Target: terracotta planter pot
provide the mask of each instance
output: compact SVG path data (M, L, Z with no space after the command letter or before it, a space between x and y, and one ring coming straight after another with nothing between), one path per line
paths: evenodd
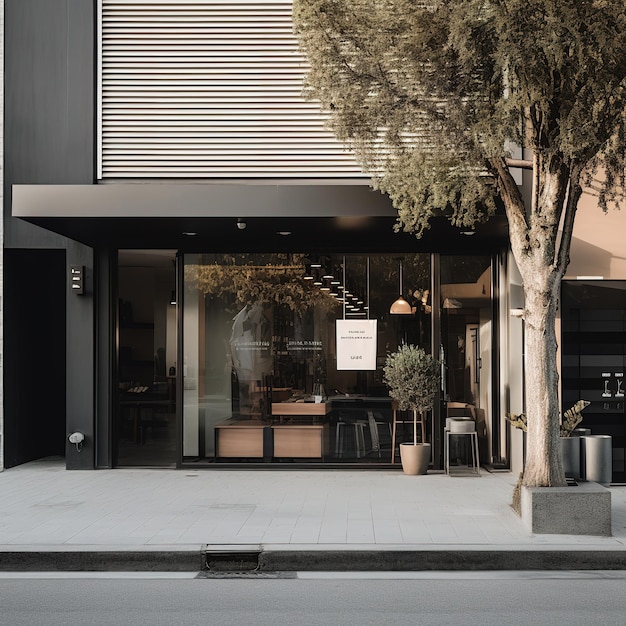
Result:
M427 443L419 443L415 445L411 443L401 443L399 447L400 449L400 455L403 471L406 475L421 475L426 474L430 460L431 452L431 444Z

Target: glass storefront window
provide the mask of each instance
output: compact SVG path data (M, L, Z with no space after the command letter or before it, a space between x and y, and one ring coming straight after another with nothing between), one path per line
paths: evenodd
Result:
M401 258L385 255L219 254L185 254L182 321L183 335L183 460L206 462L389 462L391 402L381 378L385 356L404 342L431 348L430 258L428 254L404 254ZM376 356L373 369L337 369L336 320L375 320ZM412 315L390 315L389 307L399 294L399 263L403 268L403 295L414 306Z

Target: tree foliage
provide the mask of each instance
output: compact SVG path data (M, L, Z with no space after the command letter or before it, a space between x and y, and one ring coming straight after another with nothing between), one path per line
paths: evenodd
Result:
M393 199L403 228L420 235L431 217L444 213L458 226L469 226L492 215L503 188L512 185L502 164L512 144L536 150L554 167L592 176L601 168L607 172L600 199L603 206L615 199L616 183L623 184L623 114L625 101L626 43L622 35L626 26L625 3L599 0L348 0L294 0L294 19L297 36L311 64L306 88L309 95L319 99L338 138L350 144L374 178L376 185Z
M417 346L404 344L396 351L387 356L383 370L383 381L389 388L390 395L398 404L400 410L412 410L420 412L426 412L432 410L436 395L439 389L440 379L440 363L423 349Z

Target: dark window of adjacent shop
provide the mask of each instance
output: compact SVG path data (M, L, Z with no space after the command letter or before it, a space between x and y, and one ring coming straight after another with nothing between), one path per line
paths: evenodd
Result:
M626 366L626 281L581 281L565 281L562 286L561 312L562 328L561 352L562 356L562 407L565 411L580 399L592 402L584 411L580 428L590 428L592 435L608 435L612 436L613 456L613 481L626 482L626 415L624 405L624 373Z

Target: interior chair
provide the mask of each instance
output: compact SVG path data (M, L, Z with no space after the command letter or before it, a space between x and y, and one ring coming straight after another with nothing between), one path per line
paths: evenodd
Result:
M446 409L447 417L468 417L476 421L476 410L474 405L464 402L450 401L446 403Z
M335 441L335 455L338 459L346 455L348 444L347 437L349 429L353 431L354 439L355 454L356 458L360 458L366 454L365 433L365 428L368 424L367 420L355 418L347 413L340 412L336 426Z
M380 413L372 411L367 411L368 419L367 425L370 434L371 446L371 451L377 453L378 458L381 458L380 426L389 428L389 433L391 436L391 425Z

